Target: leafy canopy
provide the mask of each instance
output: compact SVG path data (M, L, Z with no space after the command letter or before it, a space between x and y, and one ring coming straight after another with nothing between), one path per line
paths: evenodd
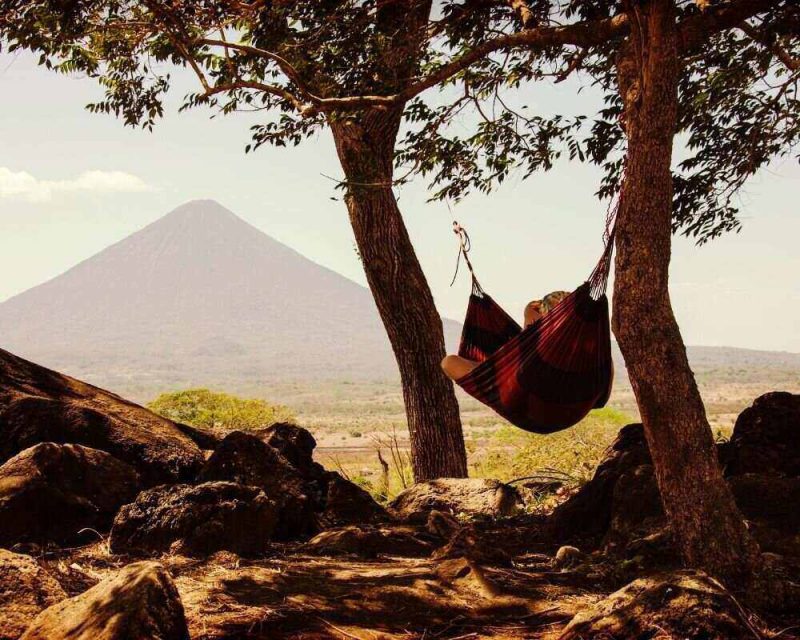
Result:
M172 67L188 68L197 76L199 90L185 97L183 109L205 105L227 114L247 109L263 112L264 122L253 127L249 150L264 144L295 145L338 119L358 120L379 110L404 110L405 123L396 161L404 176L422 173L432 182L434 197L459 199L472 191L491 191L513 171L531 172L550 169L560 157L601 165L605 175L596 193L606 199L619 188L625 139L615 75L615 59L629 32L633 3L604 0L442 0L436 3L422 0L222 0L83 0L67 3L56 0L1 0L0 33L12 49L22 47L41 53L41 64L62 72L80 72L97 79L106 89L105 99L88 107L93 111L116 114L128 125L151 128L162 115ZM676 0L684 71L680 88L680 134L690 152L675 169L674 229L703 241L740 227L735 195L750 176L776 159L792 155L800 137L800 107L797 90L800 73L800 8L795 0ZM593 88L578 97L574 114L532 114L515 104L515 93L535 82L561 82L569 78L568 89Z

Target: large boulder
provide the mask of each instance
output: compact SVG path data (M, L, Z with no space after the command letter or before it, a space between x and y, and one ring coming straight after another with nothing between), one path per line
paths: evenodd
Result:
M307 429L291 423L275 423L267 428L255 431L254 434L279 452L304 478L306 493L315 505L315 509L321 510L325 502L329 475L322 465L313 460L313 452L316 446L316 441L311 433Z
M409 522L426 523L430 512L434 510L455 515L462 514L469 517L481 516L494 517L512 515L521 504L520 496L512 487L496 480L484 479L467 479L443 478L430 481L417 483L400 493L389 505L390 512L398 518Z
M107 530L120 506L134 499L139 490L139 476L133 468L105 452L78 445L42 443L23 451L0 466L0 545L11 545L25 541L69 543L79 541L86 536L84 529Z
M192 480L204 462L200 448L171 421L161 417L144 408L106 391L24 360L0 349L0 462L7 460L21 451L41 442L73 443L105 451L135 467L146 485Z
M327 472L325 480L325 492L324 507L319 517L321 523L326 527L344 526L352 524L369 523L376 523L386 521L389 517L385 509L375 501L367 491L335 472Z
M0 548L0 640L17 640L36 616L43 610L64 599L68 596L57 581L50 575L30 556L13 553Z
M591 638L614 638L620 640L662 637L686 640L750 640L757 636L736 601L717 581L700 572L678 571L637 580L576 615L561 634L558 640L587 640Z
M227 435L209 459L199 475L199 482L227 481L261 488L268 497L278 505L279 517L275 537L286 539L314 534L319 530L312 500L308 497L304 478L281 453L254 435L236 431Z
M605 535L611 524L615 491L618 480L625 474L632 474L637 467L651 464L651 459L642 424L631 424L622 428L590 481L568 500L557 507L553 512L548 523L553 538L563 541L579 538L597 538ZM633 514L625 514L625 518L635 516L638 509L634 508Z
M275 424L255 432L257 436L284 456L305 478L320 477L324 472L322 466L313 461L313 451L316 446L316 441L313 436L308 430L291 423L284 423Z
M198 478L199 482L228 481L261 488L270 499L277 503L280 515L275 537L279 539L291 539L313 535L322 528L385 521L388 517L386 511L364 490L335 472L329 472L313 461L313 449L316 443L308 431L295 425L280 423L263 430L252 432L232 432L225 437L208 460Z
M228 482L210 482L196 486L185 485L161 486L142 492L133 503L123 507L115 518L110 538L111 550L115 553L157 553L171 550L192 555L205 555L221 550L227 550L245 556L257 555L266 551L278 525L279 507L257 487Z
M202 450L206 451L210 450L212 451L222 442L222 437L210 429L182 423L176 422L175 425L177 429L191 440Z
M726 452L726 474L731 476L751 473L792 476L800 476L800 395L783 392L772 392L761 396L754 401L752 405L741 413L736 421L731 439Z
M654 472L641 425L630 425L623 428L616 441L590 481L568 500L553 511L548 523L552 537L560 542L582 538L591 543L600 542L606 549L628 555L668 556L675 553L665 528L666 523ZM795 556L800 555L800 511L794 508L800 499L800 477L789 477L774 474L774 463L765 472L728 475L727 480L739 508L750 524L751 531L764 550ZM727 446L724 456L743 455L742 460L765 460L770 456L771 446L784 452L791 448L785 437L790 430L784 430L780 440L769 423L760 421L760 428L772 434L769 447L748 449L740 444L738 454L732 454ZM756 432L749 432L746 440L751 443L759 442ZM748 457L744 453L748 450L759 454Z
M800 477L787 478L753 474L747 474L729 478L729 484L733 492L737 505L745 518L763 523L774 529L791 534L800 534Z
M22 637L27 640L189 640L189 634L180 597L169 573L160 565L154 562L140 562L129 565L113 576L102 581L81 595L62 601L40 613Z
M606 545L612 545L618 542L623 543L648 535L664 525L664 513L652 465L646 464L626 470L621 474L613 488L610 523L605 536Z

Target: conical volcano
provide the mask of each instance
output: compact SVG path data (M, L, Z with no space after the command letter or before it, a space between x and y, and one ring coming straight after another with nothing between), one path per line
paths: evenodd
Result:
M235 389L254 388L262 381L290 380L383 378L396 375L393 356L368 289L308 259L255 228L215 201L202 200L186 203L150 225L84 261L63 274L0 304L0 346L28 359L111 388L130 391L172 388L187 385L215 385Z

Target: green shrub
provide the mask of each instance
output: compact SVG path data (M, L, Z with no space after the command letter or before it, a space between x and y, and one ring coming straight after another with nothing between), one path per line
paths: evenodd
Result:
M261 399L249 398L242 398L221 392L215 392L201 388L162 394L148 405L152 411L174 421L200 427L204 427L226 432L237 430L246 430L266 427L277 422L294 422L294 413L283 405L273 405Z
M532 434L508 425L499 428L485 454L474 466L475 475L505 480L543 473L569 476L575 484L588 480L621 427L633 421L626 413L610 408L604 408L591 413L575 427L553 434L546 435Z

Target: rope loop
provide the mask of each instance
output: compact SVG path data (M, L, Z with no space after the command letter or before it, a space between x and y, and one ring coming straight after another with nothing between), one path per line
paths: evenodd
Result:
M458 274L461 259L462 255L471 275L472 281L472 286L473 294L478 295L482 295L483 291L479 284L475 275L474 270L468 255L472 247L470 237L465 228L458 223L455 219L453 222L453 231L457 237L459 242L459 248L455 270L450 286L454 284Z

